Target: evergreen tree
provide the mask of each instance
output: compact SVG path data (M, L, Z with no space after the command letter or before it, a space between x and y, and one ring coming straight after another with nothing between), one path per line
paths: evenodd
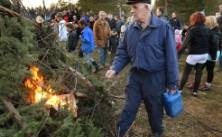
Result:
M79 82L75 86L76 76L67 68L76 63L80 65L83 64L76 56L73 58L68 58L66 51L62 50L57 41L57 37L50 26L42 24L34 24L33 22L22 17L16 17L0 16L0 55L1 59L0 76L0 137L70 137L98 137L111 136L109 131L112 121L112 106L108 94L105 90L104 85L98 82L93 84L94 89L89 89L85 82ZM26 67L33 64L39 66L47 79L54 88L61 92L62 85L71 90L78 86L77 90L87 94L87 99L80 99L78 104L79 110L79 118L74 119L72 114L68 110L64 109L57 111L54 109L45 109L45 102L43 101L37 104L31 104L25 101L24 95L26 95L26 89L23 88L23 79L31 74L29 72ZM11 108L7 108L9 103ZM10 109L14 109L12 114ZM18 120L18 116L22 122Z
M26 66L35 60L36 60L33 55L29 52L30 50L33 46L33 33L30 31L33 29L32 24L28 21L24 19L15 17L11 18L7 16L1 16L0 19L0 59L1 57L0 66L0 95L9 97L13 97L16 96L21 93L21 89L22 81L27 74Z
M115 14L118 14L119 10L119 6L121 6L122 10L127 11L128 11L128 6L126 6L126 0L114 0L110 1L104 0L79 0L78 5L79 6L80 6L82 11L92 11L97 12L101 10Z
M188 22L189 21L189 17L193 12L198 11L202 11L204 8L206 15L215 15L215 13L218 9L218 5L222 2L221 0L182 0L184 1L178 0L158 0L156 4L157 7L163 7L166 9L167 7L167 13L164 13L170 17L172 12L175 11L177 12L177 16L184 22ZM167 2L167 6L166 4Z

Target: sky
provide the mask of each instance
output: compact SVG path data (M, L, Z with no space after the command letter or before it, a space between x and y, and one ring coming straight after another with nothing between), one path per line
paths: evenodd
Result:
M35 7L42 6L42 0L22 0L23 5L27 7ZM57 0L45 0L45 4L47 8L48 6L49 8L50 4L56 3L59 1ZM70 2L75 3L79 0L66 0L64 1Z

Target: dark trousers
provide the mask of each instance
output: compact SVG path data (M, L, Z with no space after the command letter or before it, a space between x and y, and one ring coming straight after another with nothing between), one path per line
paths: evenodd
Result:
M222 53L220 53L219 60L218 59L219 63L219 70L222 70ZM222 51L221 50L221 52L222 52Z
M179 90L182 90L186 83L192 70L192 68L195 68L195 78L193 92L197 92L201 81L202 73L203 69L205 64L201 64L191 65L187 63L186 64L185 69L182 77Z
M153 133L157 133L161 134L163 131L162 121L163 115L163 107L162 96L165 90L165 72L161 72L151 73L143 71L133 70L131 70L128 81L128 83L125 90L126 96L126 100L125 105L121 114L120 119L118 123L118 136L120 137L124 137L124 136L130 127L134 120L139 107L142 100L144 101L145 107L148 114L148 119Z
M207 61L205 65L206 65L207 75L207 81L208 83L212 83L214 76L214 70L216 62L212 61Z

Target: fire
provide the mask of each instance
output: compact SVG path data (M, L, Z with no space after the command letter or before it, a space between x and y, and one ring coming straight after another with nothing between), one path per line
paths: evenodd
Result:
M24 82L24 86L30 91L28 97L27 96L28 101L32 103L33 104L38 103L45 100L46 101L45 105L48 107L52 107L58 111L61 108L65 108L63 107L68 106L68 109L73 112L74 116L77 116L77 107L75 98L73 94L71 92L70 94L58 95L54 94L56 93L46 81L41 73L39 68L35 66L31 66L29 69L29 72L30 70L32 76L25 79Z
M43 100L50 98L52 95L53 97L53 93L55 93L51 88L49 85L47 85L42 74L41 73L39 68L35 66L31 66L29 69L29 70L31 73L32 77L26 78L24 82L25 87L30 90L30 92L28 98L29 101L34 104L34 103L38 103Z

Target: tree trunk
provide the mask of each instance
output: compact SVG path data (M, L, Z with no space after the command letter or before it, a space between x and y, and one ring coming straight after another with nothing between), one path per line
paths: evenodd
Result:
M12 10L7 8L0 5L0 14L3 15L7 15L12 16L19 17L22 16L18 13Z
M168 15L168 0L165 0L165 14Z

